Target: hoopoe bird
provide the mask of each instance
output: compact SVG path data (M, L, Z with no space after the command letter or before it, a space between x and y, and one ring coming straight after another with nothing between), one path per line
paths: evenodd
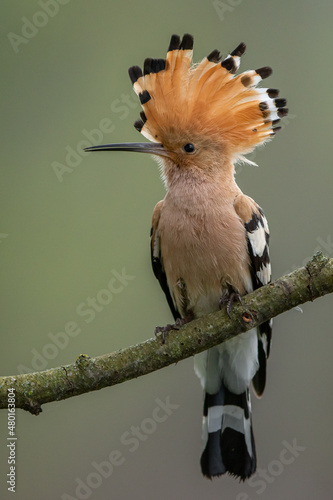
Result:
M133 126L151 142L115 144L89 147L86 151L126 151L150 153L158 161L167 192L164 200L158 202L153 212L151 236L151 254L153 271L165 294L176 324L157 331L165 332L190 320L217 310L226 302L229 315L233 300L270 282L269 230L263 211L257 203L241 191L234 179L234 166L237 161L249 161L243 156L272 138L281 127L274 127L287 112L286 100L278 97L279 91L271 88L257 88L258 83L272 74L271 67L265 67L236 74L246 47L243 42L223 60L218 50L214 50L198 64L192 64L193 37L186 33L182 39L177 35L172 35L166 59L145 58L143 72L139 66L129 67L129 75L143 110ZM271 324L268 322L195 356L195 369L204 390L202 473L209 478L227 473L244 480L254 474L256 467L256 453L252 425L250 394L251 382L258 397L263 394L266 378L266 361L269 355L271 338Z

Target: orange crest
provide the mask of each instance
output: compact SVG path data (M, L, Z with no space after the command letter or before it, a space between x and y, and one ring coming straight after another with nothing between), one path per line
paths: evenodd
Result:
M193 44L193 37L186 33L181 41L178 35L172 35L166 60L149 58L144 61L144 70L137 66L129 67L129 74L135 91L142 105L141 119L135 122L134 127L151 141L163 143L163 139L172 131L195 132L218 137L234 158L252 151L255 146L262 144L273 136L280 127L273 127L287 112L285 99L278 98L278 89L256 88L259 82L272 74L271 67L265 67L235 75L240 65L240 58L244 54L246 46L242 43L222 61L219 51L215 50L196 65L192 64Z

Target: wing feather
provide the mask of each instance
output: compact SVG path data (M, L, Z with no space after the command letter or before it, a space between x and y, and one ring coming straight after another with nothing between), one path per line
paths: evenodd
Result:
M151 234L151 259L153 271L155 276L158 280L162 289L166 296L167 301L175 321L181 316L175 305L169 288L161 254L161 246L160 237L158 229L158 224L160 216L160 212L163 205L163 201L160 201L156 206L154 210L152 223Z
M261 208L250 198L242 194L235 204L235 208L238 214L244 222L250 260L250 269L253 288L254 290L269 283L271 279L271 268L269 252L269 230L266 218ZM258 354L259 368L252 381L255 390L258 396L262 395L264 391L266 380L266 364L270 351L270 347L272 335L272 321L268 321L260 325L257 330L258 334Z

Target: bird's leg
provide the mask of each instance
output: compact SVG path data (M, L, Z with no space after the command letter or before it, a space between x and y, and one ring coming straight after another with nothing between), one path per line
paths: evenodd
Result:
M162 344L165 344L165 338L166 334L173 330L178 330L184 325L188 323L194 319L194 316L192 311L188 311L185 316L181 318L177 318L174 324L167 324L167 325L163 327L159 326L155 327L155 331L154 332L156 337L159 334L163 335L162 336Z
M241 295L233 289L233 288L228 282L227 287L227 289L223 291L219 301L219 308L221 309L224 304L226 304L226 310L229 317L230 319L231 315L230 317L231 308L235 300L239 301L241 305L242 304Z

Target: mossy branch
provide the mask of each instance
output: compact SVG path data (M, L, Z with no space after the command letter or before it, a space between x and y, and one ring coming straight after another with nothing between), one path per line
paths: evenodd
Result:
M42 411L41 405L47 403L64 399L108 387L152 372L191 356L225 341L307 301L311 301L333 291L333 260L318 253L305 266L243 297L242 304L233 305L230 319L224 309L188 323L178 330L172 332L167 336L165 345L161 343L161 338L152 338L139 344L108 354L93 358L81 354L74 363L40 372L12 376L0 377L0 408L7 408L7 389L14 387L16 396L16 407L37 415Z

